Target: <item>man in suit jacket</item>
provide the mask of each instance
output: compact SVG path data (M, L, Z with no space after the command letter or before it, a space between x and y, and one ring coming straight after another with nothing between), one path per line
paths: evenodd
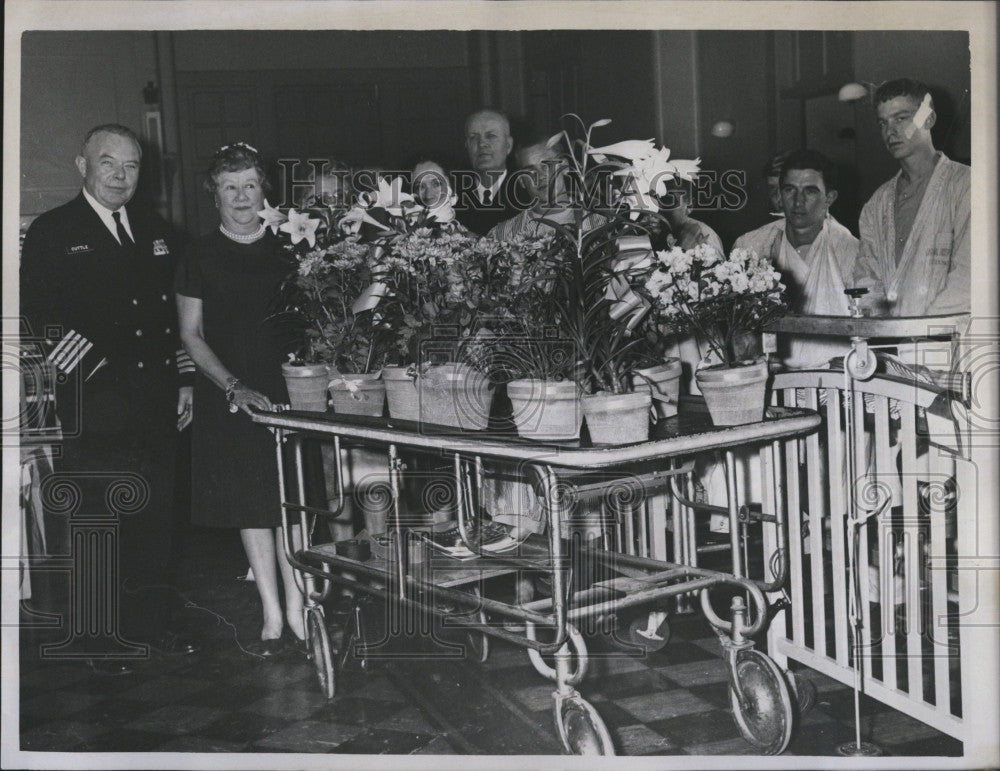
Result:
M43 657L85 658L105 675L128 672L127 659L147 657L149 648L171 654L194 652L191 644L166 631L171 597L167 587L174 533L174 474L177 433L191 421L193 365L179 347L172 289L174 266L180 246L172 228L156 214L131 204L139 178L141 147L137 136L125 126L106 124L88 131L76 163L84 188L76 198L37 217L26 234L21 261L21 310L57 372L57 408L64 439L53 478L41 485L53 501L67 493L76 502L65 511L70 524L70 552L74 560L66 640L43 650Z
M514 216L519 210L515 196L513 180L507 169L507 159L513 147L509 120L504 113L491 109L482 109L470 115L465 124L465 142L473 173L466 176L459 176L456 181L456 193L458 200L455 208L458 221L471 231L479 235L485 235L497 224Z

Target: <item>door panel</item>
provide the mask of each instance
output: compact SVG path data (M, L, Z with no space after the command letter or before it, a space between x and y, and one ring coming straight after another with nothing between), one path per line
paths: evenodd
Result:
M216 228L218 220L212 200L203 187L206 171L216 151L224 144L243 140L254 146L258 146L260 132L256 106L257 95L251 86L235 82L225 85L178 84L180 129L182 145L182 170L185 194L185 217L188 229L193 234L201 234Z
M224 143L243 140L259 148L274 171L271 181L277 186L269 201L279 205L292 181L279 178L279 159L303 160L333 157L353 166L406 169L417 156L439 159L446 165L465 162L461 134L463 122L470 108L470 71L466 68L353 69L277 70L254 72L181 72L177 78L187 225L191 233L204 233L218 226L213 204L202 188L205 171L215 151ZM305 164L295 170L296 180L308 179L313 170Z
M274 92L273 105L276 131L274 148L280 148L281 156L303 159L331 156L351 164L355 164L376 156L379 150L378 87L373 84L360 84L356 86L301 86L278 84Z

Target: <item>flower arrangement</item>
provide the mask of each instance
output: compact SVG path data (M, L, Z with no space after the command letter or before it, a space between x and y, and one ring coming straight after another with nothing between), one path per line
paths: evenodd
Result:
M266 203L260 215L272 232L287 237L284 247L293 257L294 269L281 287L281 317L288 322L303 342L297 358L303 362L328 364L340 372L365 373L376 372L383 366L385 359L382 330L352 312L351 304L372 280L368 246L348 237L339 224L344 214L343 209L319 204L302 211L292 208L284 213Z
M554 374L575 377L588 392L624 393L633 389L630 373L649 355L646 337L637 330L652 304L642 291L653 265L649 220L660 216L657 197L666 193L666 183L675 177L692 178L697 172L699 161L669 161L670 150L656 147L653 140L632 140L595 148L590 140L594 130L611 123L605 119L586 126L578 116L571 115L575 137L567 129L549 139L548 148L557 148L565 161L565 182L571 218L540 220L551 230L551 237L527 246L516 242L505 245L514 262L520 261L521 269L513 272L508 313L515 320L531 319L531 324L557 328L559 338L572 346L572 360L566 367L560 358L555 368L523 349L521 354L532 377L548 377Z
M480 315L490 306L490 258L497 250L497 243L455 230L434 232L426 228L418 228L412 232L398 234L375 250L372 270L376 281L354 306L359 315L367 317L390 337L387 356L392 363L403 366L423 362L440 363L464 358L469 363L481 363L473 344L479 336Z
M701 244L692 249L684 250L676 246L668 250L656 252L656 266L645 281L644 289L652 302L654 318L678 332L693 331L698 338L705 341L719 362L728 368L747 361L739 349L742 335L759 330L770 321L784 313L783 286L779 274L767 259L750 250L736 249L727 257L705 244Z
M474 343L487 332L479 326L480 317L498 303L496 276L505 264L498 243L466 232L455 220L450 205L427 210L402 189L402 180L379 178L375 190L362 193L347 207L314 202L308 209L282 211L267 204L259 214L271 231L287 239L284 247L294 256L295 268L282 288L283 316L295 324L305 341L300 357L308 362L327 363L344 372L371 373L389 364L406 366L425 360L464 360L484 367L482 346Z
M428 211L401 190L401 179L390 181L380 178L378 191L363 199L343 216L340 225L371 248L371 283L357 295L351 309L358 318L365 319L371 328L379 330L387 363L406 367L412 364L463 361L485 367L480 339L485 333L479 322L497 302L495 277L502 262L493 258L501 252L497 242L465 232L454 220L450 206Z
M499 286L495 314L489 323L494 334L490 342L493 371L499 380L508 381L529 377L557 381L575 378L578 358L573 344L560 334L559 314L552 298L559 276L553 256L555 236L548 234L517 237L503 244L501 254L497 261L496 279Z

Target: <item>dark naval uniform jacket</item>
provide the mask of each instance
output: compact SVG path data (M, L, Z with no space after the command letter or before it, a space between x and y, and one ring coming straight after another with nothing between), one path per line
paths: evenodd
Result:
M172 283L181 245L172 228L156 214L131 205L125 207L135 243L121 245L81 193L73 200L39 216L30 227L23 242L21 262L21 309L32 332L28 344L41 350L55 368L57 410L64 438L55 460L53 478L72 489L78 501L69 512L47 518L57 522L55 542L73 554L75 568L84 572L70 586L101 586L102 598L70 597L70 613L98 613L101 618L69 618L69 638L49 655L136 656L134 644L154 640L165 631L171 595L168 578L176 525L174 480L177 457L176 409L179 384L193 377L194 367L185 354L178 367L179 340ZM96 521L111 532L109 555L91 554L92 544L105 542L87 536Z
M193 364L180 347L172 282L181 244L171 228L160 216L131 205L125 207L136 245L120 245L82 194L73 200L39 216L31 225L24 240L21 262L21 310L57 372L57 406L65 437L84 436L91 432L106 434L128 429L128 419L145 419L149 430L163 429L176 419L175 410L177 385L193 383ZM166 414L168 421L157 419L149 412Z

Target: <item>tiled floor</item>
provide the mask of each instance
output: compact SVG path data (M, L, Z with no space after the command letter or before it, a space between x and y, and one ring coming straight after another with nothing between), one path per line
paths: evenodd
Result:
M406 650L419 656L378 658L366 672L353 662L341 674L337 696L329 703L322 697L311 662L293 652L272 660L253 660L237 644L250 642L258 632L256 594L253 585L236 579L246 568L236 533L190 530L179 589L187 603L180 619L204 647L198 655L180 659L154 657L136 663L134 674L115 678L99 677L80 663L41 660L38 645L57 638L52 630L21 629L20 745L23 750L48 751L322 753L383 754L556 755L563 752L552 717L552 684L536 673L523 649L495 641L486 664L434 655L435 648L411 642ZM606 721L619 755L747 755L756 752L740 735L730 712L726 671L715 635L699 615L673 617L673 637L665 649L642 658L629 657L592 638L590 669L579 689ZM800 717L786 755L835 755L837 745L854 738L852 691L816 673L805 672L817 688L816 706ZM961 755L961 744L918 722L866 698L863 703L863 736L891 755ZM48 600L60 595L59 581L51 581ZM46 605L42 596L32 606Z

